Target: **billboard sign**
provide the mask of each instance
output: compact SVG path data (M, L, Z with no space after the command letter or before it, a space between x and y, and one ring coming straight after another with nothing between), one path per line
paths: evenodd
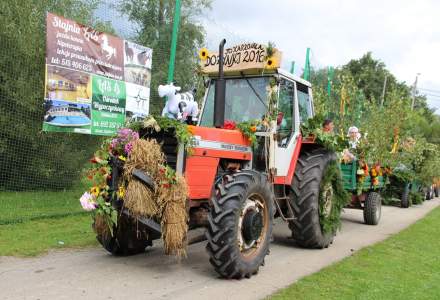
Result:
M146 116L149 112L149 107L152 55L151 49L94 29L48 12L46 20L47 29L46 42L46 69L44 107L45 113L43 125L43 131L72 132L100 135L112 135L123 126L126 120L138 116Z

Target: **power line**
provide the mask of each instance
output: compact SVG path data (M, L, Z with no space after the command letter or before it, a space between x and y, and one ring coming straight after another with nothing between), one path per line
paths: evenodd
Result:
M440 97L440 94L434 94L424 93L424 95L434 97Z
M420 90L424 90L429 92L440 93L440 90L429 89L423 88L417 88Z

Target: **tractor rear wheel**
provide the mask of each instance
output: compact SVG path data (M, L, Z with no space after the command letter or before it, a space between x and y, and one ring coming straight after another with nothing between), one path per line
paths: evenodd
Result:
M375 192L369 192L365 201L365 204L363 212L364 218L365 223L369 225L376 225L379 223L381 216L381 197L379 193Z
M289 227L292 231L292 237L301 247L310 248L327 248L333 240L336 233L336 229L324 231L324 219L328 219L331 213L340 216L342 207L338 208L335 205L334 190L336 184L340 183L341 179L339 173L333 173L330 169L330 165L336 164L337 158L335 154L324 149L316 149L309 152L302 153L298 160L291 189L291 197L290 201L295 215L295 220L289 222Z
M109 252L114 255L121 256L135 255L136 254L143 253L148 246L152 246L152 242L144 232L137 230L136 225L133 220L128 217L121 215L118 221L117 228L114 228L112 237L110 234L103 235L98 233L96 237L99 243Z
M213 206L208 217L209 224L206 234L208 242L206 248L210 258L210 262L222 277L239 279L245 277L249 277L257 273L260 266L264 264L264 259L269 251L269 245L272 234L274 211L274 196L266 175L252 170L243 170L232 174L223 176L222 180L217 184L212 202Z
M401 207L404 208L408 208L410 204L409 194L410 192L409 184L405 183L404 186L403 191L401 197Z

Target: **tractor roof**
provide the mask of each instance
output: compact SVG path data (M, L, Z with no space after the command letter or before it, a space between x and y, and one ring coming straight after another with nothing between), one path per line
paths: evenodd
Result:
M224 54L224 77L230 77L258 76L267 75L278 74L288 79L296 81L311 87L309 82L287 71L280 68L282 57L282 52L275 48L255 43L247 43L238 45L225 49ZM218 75L218 62L219 58L218 53L213 52L211 53L205 49L200 50L201 68L202 73L207 75L212 78L216 78Z
M244 72L238 73L240 72L227 73L225 74L225 78L235 78L246 77L265 76L277 74L281 75L281 76L293 81L299 82L309 87L311 87L311 83L308 81L283 69L279 68L278 69L272 70L269 72L260 73L252 72ZM211 73L206 75L210 76L209 77L214 79L218 77L218 73Z

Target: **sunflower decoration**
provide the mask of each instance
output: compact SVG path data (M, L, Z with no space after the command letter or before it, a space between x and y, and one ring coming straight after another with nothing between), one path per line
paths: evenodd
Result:
M276 45L272 42L268 42L268 46L266 48L265 67L267 69L277 68L278 62L275 56L274 55L276 51L275 46Z
M199 58L203 61L207 60L207 59L209 56L209 52L206 48L202 48L201 50L200 48L199 54Z
M276 67L278 64L277 59L275 57L271 57L266 60L265 68L269 69L276 68Z

